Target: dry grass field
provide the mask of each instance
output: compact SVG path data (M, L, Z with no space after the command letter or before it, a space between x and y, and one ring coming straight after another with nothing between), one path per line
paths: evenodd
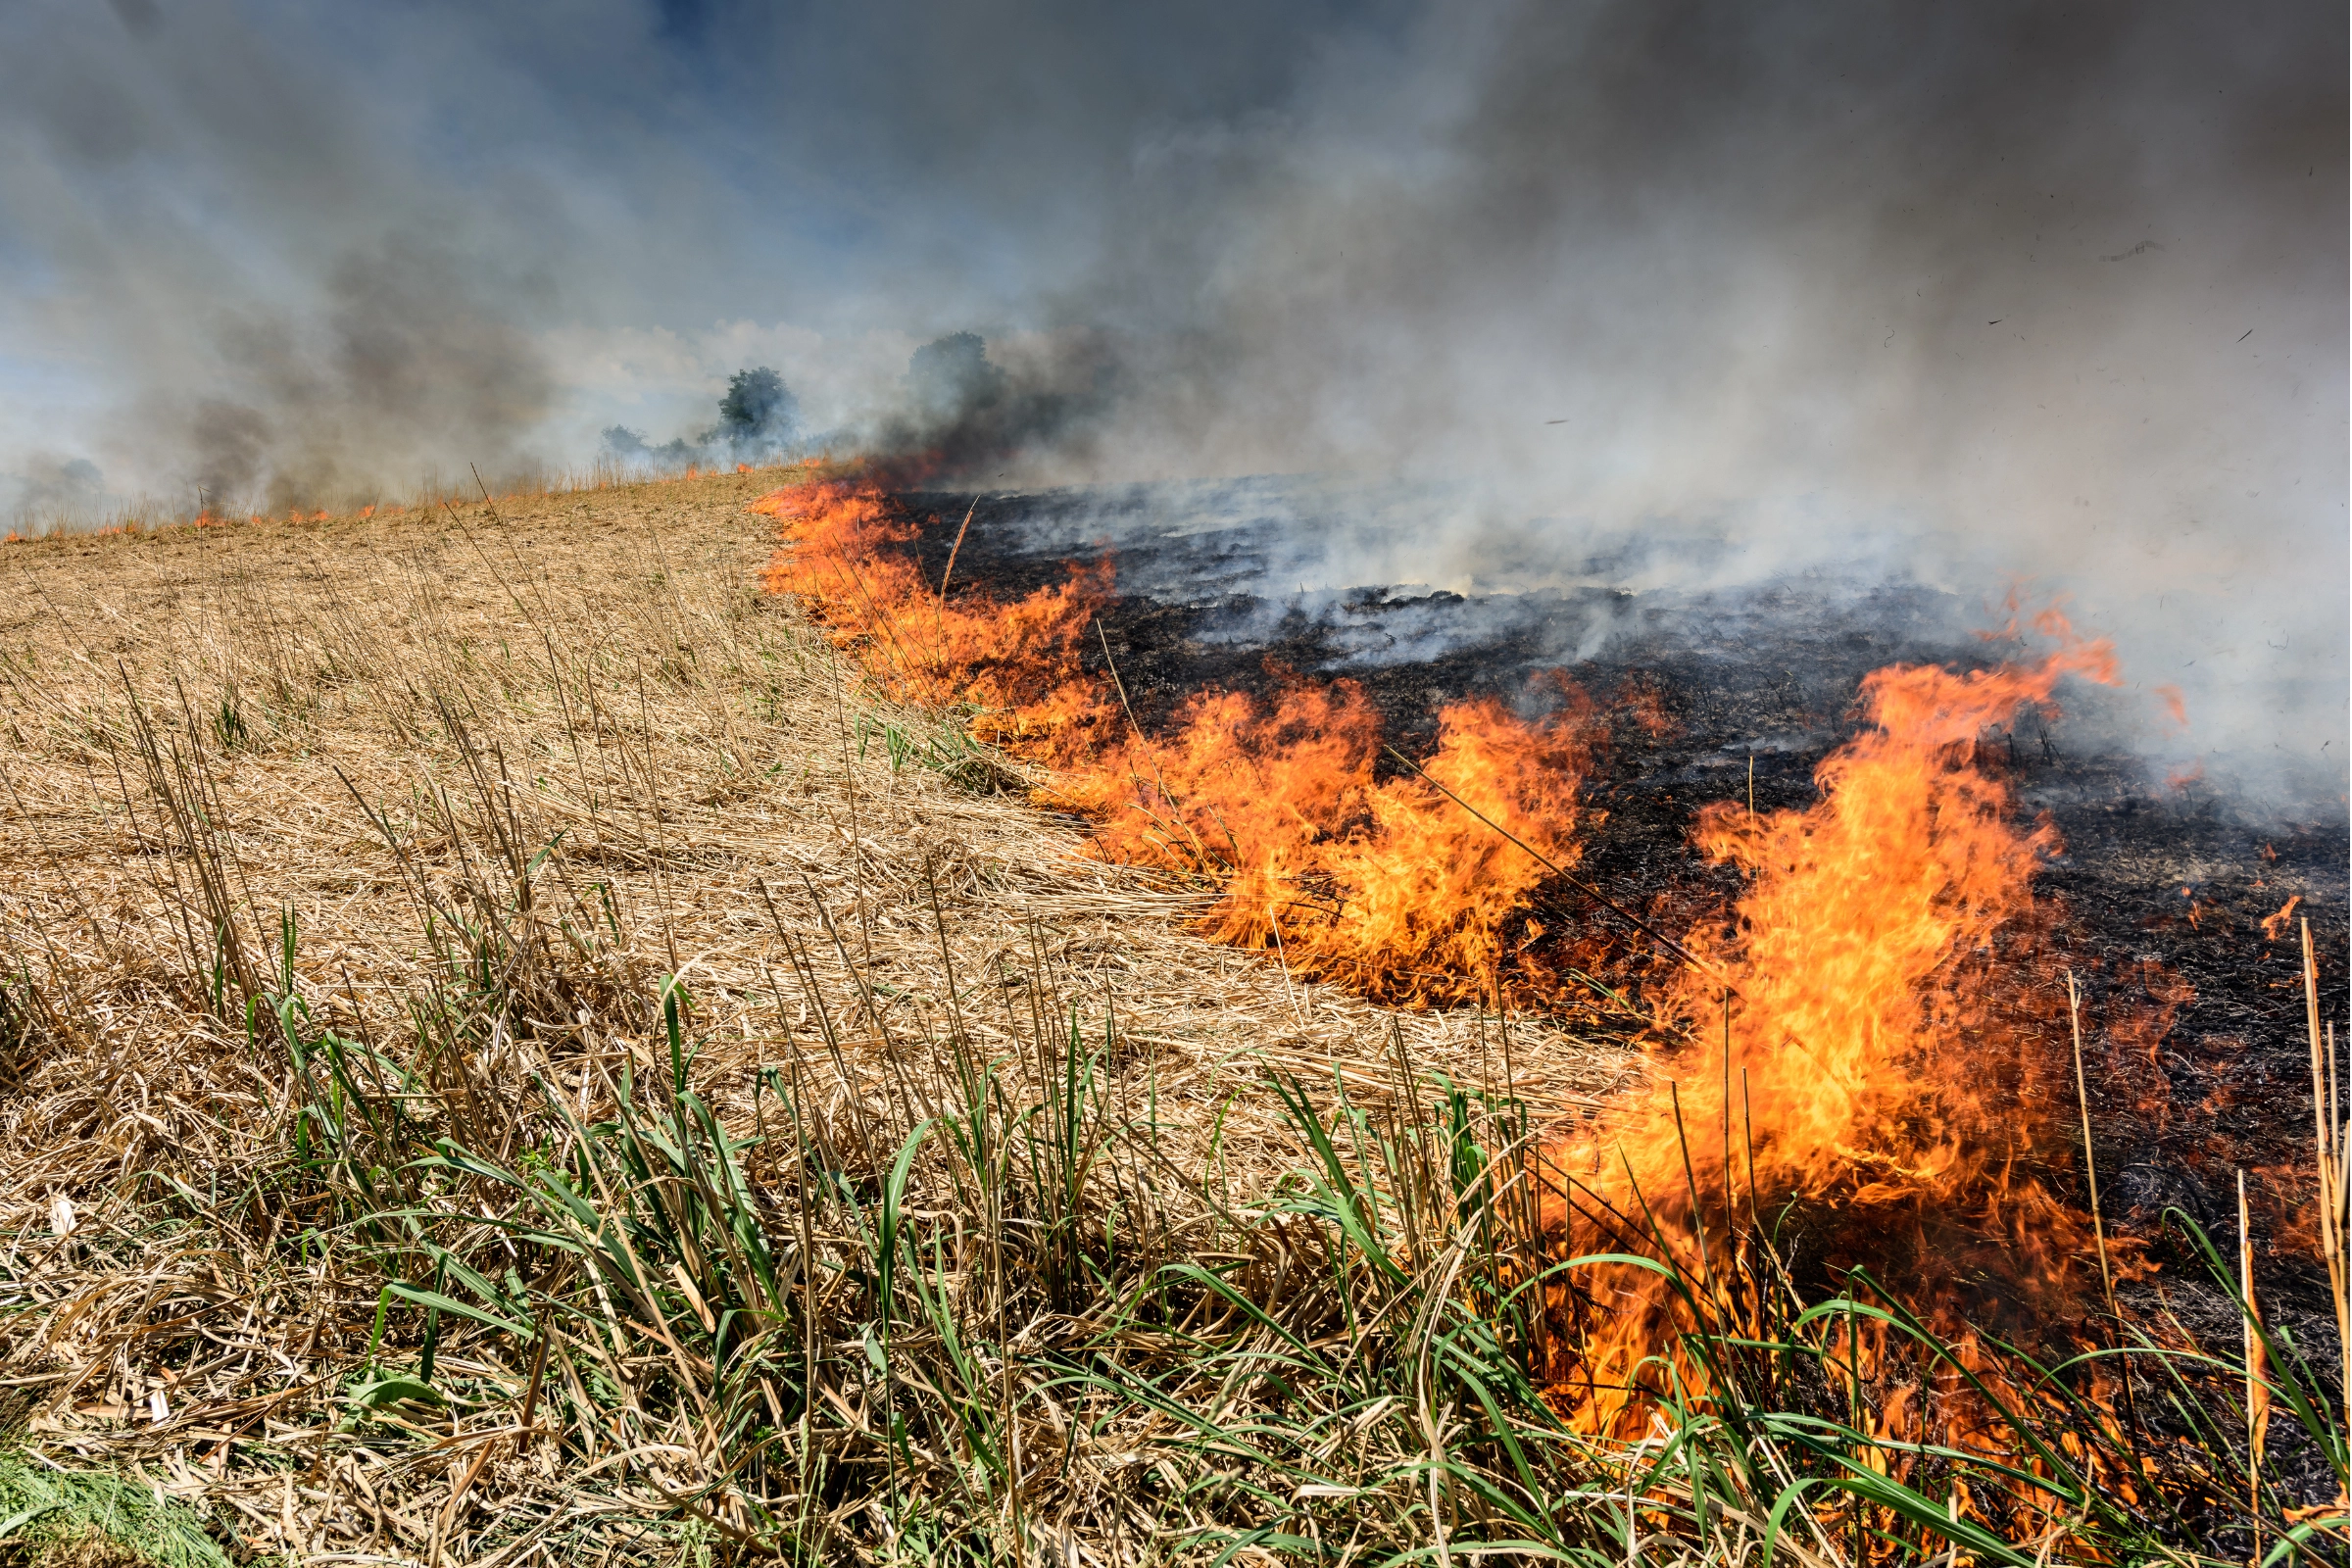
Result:
M1030 807L1009 770L924 715L875 703L788 602L758 590L773 525L742 508L772 475L717 476L326 522L280 521L32 542L0 553L0 846L6 975L1 1380L32 1486L55 1465L130 1478L129 1498L184 1500L226 1542L295 1559L491 1561L585 1551L629 1558L796 1542L816 1555L885 1553L909 1530L1004 1551L1083 1538L1091 1561L1219 1554L1247 1507L1203 1490L1192 1435L1138 1406L1100 1432L1080 1417L1107 1396L1054 1385L1152 1267L1243 1265L1261 1299L1312 1295L1324 1262L1263 1219L1289 1173L1316 1158L1272 1084L1394 1115L1400 1083L1442 1075L1571 1117L1627 1073L1623 1054L1468 1012L1387 1012L1180 929L1194 897L1084 856L1076 825ZM967 1390L893 1391L875 1337L937 1338L937 1325L896 1323L858 1268L885 1223L924 1228L940 1287L992 1325ZM900 1408L944 1398L988 1405L986 1440ZM772 1255L711 1254L732 1220L765 1225Z

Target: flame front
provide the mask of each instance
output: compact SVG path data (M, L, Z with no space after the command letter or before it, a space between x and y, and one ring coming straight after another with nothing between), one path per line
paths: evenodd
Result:
M1442 710L1436 753L1396 776L1381 778L1381 721L1356 683L1285 680L1270 704L1240 692L1199 692L1185 703L1169 735L1146 737L1125 714L1113 680L1084 666L1088 629L1114 590L1108 563L1072 565L1066 581L1007 602L970 585L951 597L924 580L910 547L920 530L876 488L826 483L775 492L753 505L785 523L787 545L764 574L767 588L794 593L895 699L967 710L976 736L1057 770L1040 798L1094 818L1093 854L1210 882L1217 896L1200 928L1214 940L1274 951L1292 968L1391 1001L1467 1000L1494 995L1512 959L1546 929L1529 910L1535 889L1580 858L1579 832L1594 818L1578 797L1599 732L1591 701L1556 674L1528 695L1541 715L1530 719L1493 697L1463 700ZM1520 965L1518 990L1535 981Z
M1885 667L1862 682L1860 731L1817 768L1817 805L1758 814L1731 802L1701 809L1693 842L1745 883L1726 920L1690 934L1654 1013L1661 1036L1648 1087L1538 1159L1547 1231L1567 1253L1630 1253L1674 1265L1716 1311L1752 1315L1767 1285L1756 1266L1758 1237L1773 1233L1772 1258L1815 1283L1848 1281L1858 1267L1893 1280L1988 1384L2000 1376L1968 1325L2055 1321L2094 1271L2088 1226L2055 1193L2070 1160L2051 1048L2065 1028L2034 873L2059 843L2052 826L2019 824L2012 793L1983 742L2072 676L2113 684L2113 653L2048 612L2034 624L2059 650L2027 668ZM1584 692L1553 673L1518 709L1487 696L1446 706L1433 754L1384 769L1380 715L1356 683L1281 677L1271 698L1209 690L1188 698L1163 735L1143 734L1112 678L1085 666L1090 624L1114 592L1108 564L1072 564L1066 581L1006 602L969 585L953 597L924 581L910 547L919 530L879 490L838 483L777 492L757 505L787 524L767 586L795 593L894 697L967 710L977 734L1054 770L1040 797L1093 818L1092 854L1207 881L1216 895L1200 927L1214 940L1274 951L1286 965L1387 1001L1563 1000L1544 891L1580 862L1583 837L1601 819L1580 791L1608 729ZM1704 1368L1677 1361L1698 1306L1650 1268L1592 1265L1547 1293L1553 1398L1586 1431L1635 1438L1669 1379L1704 1393ZM1891 1436L1994 1445L1953 1371L1928 1372L1865 1325L1843 1357ZM1651 693L1630 717L1651 729L1667 723ZM1618 967L1634 972L1654 956L1621 951Z
M1695 840L1708 857L1738 867L1748 883L1728 928L1691 936L1695 963L1679 976L1665 1010L1683 1026L1645 1094L1547 1158L1555 1224L1578 1251L1660 1255L1727 1300L1748 1290L1740 1253L1759 1232L1776 1232L1791 1260L1815 1280L1838 1281L1857 1266L1899 1279L1911 1305L1950 1335L1982 1320L2037 1321L2064 1310L2095 1268L2088 1225L2055 1196L2047 1176L2072 1160L2052 1110L2062 1105L2044 914L2031 881L2058 841L2050 825L2018 825L2010 790L1982 753L1982 737L2029 705L2045 705L2064 674L2113 682L2111 649L2068 637L2066 646L2034 666L1959 674L1931 665L1880 669L1863 682L1864 729L1820 765L1815 807L1754 815L1726 803L1702 810ZM1581 1300L1561 1303L1581 1331L1558 1375L1566 1401L1592 1430L1630 1433L1668 1368L1645 1363L1690 1328L1691 1306L1650 1271L1611 1265L1586 1281ZM1882 1355L1856 1355L1864 1376L1897 1374ZM1913 1423L1931 1416L1903 1396L1886 1405ZM1683 1366L1685 1387L1704 1386L1698 1368Z
M1188 702L1175 734L1160 742L1138 737L1069 786L1071 798L1102 823L1094 845L1108 858L1216 876L1223 890L1201 930L1221 942L1274 950L1291 967L1391 1002L1491 998L1504 982L1506 964L1544 930L1529 913L1531 896L1547 877L1578 862L1584 812L1577 796L1595 739L1591 702L1556 676L1538 695L1550 711L1529 720L1494 698L1464 699L1441 710L1436 753L1400 775L1379 780L1380 719L1355 682L1288 683L1269 707L1240 693L1201 693ZM1535 978L1523 965L1511 977L1521 991Z
M972 590L953 600L924 582L909 545L920 531L879 490L845 482L780 489L753 503L751 509L783 521L790 548L778 553L762 575L767 590L795 594L895 700L970 710L976 734L1016 754L1066 766L1089 755L1111 712L1100 680L1084 670L1080 657L1086 630L1112 591L1108 564L1072 568L1067 581L1008 604Z

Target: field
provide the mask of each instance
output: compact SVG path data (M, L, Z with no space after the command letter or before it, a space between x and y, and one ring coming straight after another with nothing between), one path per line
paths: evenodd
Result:
M1091 857L1083 824L1031 804L1035 765L974 743L957 718L894 701L787 597L760 590L776 524L746 510L773 470L385 513L42 541L2 551L0 885L0 1544L71 1561L1374 1561L1490 1556L1859 1564L1946 1551L1988 1562L2248 1548L2327 1526L2232 1458L2229 1377L2186 1373L2167 1395L2204 1468L2145 1469L2107 1398L2062 1377L1984 1416L1977 1448L1907 1446L1839 1373L1863 1320L1911 1337L1896 1304L1863 1291L1800 1300L1758 1237L1678 1291L1711 1386L1663 1394L1647 1435L1581 1429L1547 1381L1566 1258L1544 1215L1542 1152L1644 1076L1622 1038L1467 1005L1387 1009L1187 928L1215 899L1196 881ZM2279 1347L2276 1418L2342 1475L2342 1434Z

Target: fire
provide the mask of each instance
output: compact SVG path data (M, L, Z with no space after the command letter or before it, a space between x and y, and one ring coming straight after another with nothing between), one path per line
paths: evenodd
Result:
M1672 1263L1717 1310L1755 1319L1769 1291L1757 1238L1775 1230L1773 1255L1816 1287L1863 1266L1893 1279L1977 1375L1999 1388L2001 1359L1968 1326L1985 1320L2056 1322L2099 1272L2090 1226L2053 1187L2073 1159L2060 1096L2064 1005L2033 879L2059 843L2051 825L2024 823L1985 735L2051 702L2062 678L2115 683L2114 655L2046 611L2034 625L2059 647L2036 663L1969 671L1894 665L1863 681L1860 731L1817 768L1818 805L1759 814L1728 802L1701 810L1693 842L1745 882L1727 920L1692 934L1657 1013L1667 1034L1651 1088L1540 1160L1549 1231L1572 1252L1631 1254ZM1514 703L1481 696L1443 709L1434 752L1414 762L1388 752L1375 706L1353 681L1311 682L1275 669L1272 693L1196 692L1158 734L1143 732L1109 671L1086 662L1093 622L1115 591L1108 563L1071 564L1063 581L1008 601L967 581L952 596L919 567L917 523L872 486L829 482L777 491L754 505L784 524L766 586L795 594L892 697L968 712L975 733L1053 769L1040 797L1093 818L1092 853L1201 881L1215 892L1201 931L1373 997L1413 1004L1509 996L1562 1002L1561 920L1544 900L1601 817L1582 788L1608 732L1592 701L1554 672ZM1638 1437L1696 1309L1653 1271L1618 1262L1551 1290L1553 1396L1586 1431ZM1865 1323L1845 1351L1884 1436L1997 1446L1955 1373L1931 1368ZM1654 691L1628 715L1654 735L1672 724ZM2126 1274L2139 1267L2133 1242L2108 1239ZM1684 1389L1705 1387L1700 1365L1671 1370Z
M762 576L766 589L795 594L895 700L969 710L975 734L1022 757L1065 766L1089 755L1116 710L1102 680L1082 666L1083 640L1097 611L1109 600L1113 578L1107 564L1071 567L1067 581L1007 604L970 587L951 601L925 581L910 546L920 530L879 492L863 486L830 482L777 491L753 503L753 510L780 518L790 547L778 553Z
M2183 694L2178 685L2166 684L2151 688L2152 694L2161 700L2171 720L2175 727L2185 729L2189 722Z
M1534 718L1489 697L1447 706L1434 756L1384 778L1380 716L1353 681L1309 684L1285 675L1270 703L1240 692L1196 693L1165 736L1144 736L1125 711L1113 679L1084 663L1090 627L1115 588L1109 564L1072 564L1065 581L1007 602L967 583L951 596L922 576L912 546L921 530L874 487L829 482L776 491L752 506L783 522L786 545L764 573L767 588L794 593L893 698L968 711L975 735L1058 770L1041 796L1096 819L1093 854L1211 882L1219 896L1200 926L1214 940L1272 950L1292 968L1394 1001L1464 1000L1493 994L1510 969L1521 990L1537 981L1520 956L1546 933L1531 903L1544 879L1577 863L1580 831L1596 818L1578 799L1600 731L1591 702L1562 678L1548 678L1528 694Z
M2266 941L2275 942L2279 939L2281 932L2302 901L2300 894L2289 897L2278 910L2263 918L2260 922Z
M2064 646L2034 665L1959 673L1929 665L1880 669L1862 684L1862 731L1819 765L1817 806L1754 815L1728 804L1702 810L1694 838L1705 855L1739 868L1747 882L1729 926L1690 939L1697 962L1677 980L1665 1011L1685 1028L1646 1094L1549 1158L1557 1225L1576 1251L1662 1254L1709 1291L1752 1308L1757 1284L1740 1271L1750 1237L1773 1227L1816 1280L1837 1280L1857 1264L1899 1274L1914 1305L1945 1332L2027 1305L2041 1319L2098 1274L2088 1227L2042 1178L2072 1158L2062 1128L2036 1107L2062 1103L2052 1047L2066 1025L2040 999L2053 991L2040 951L2048 916L2032 895L2035 870L2058 846L2054 828L2016 822L2011 792L1980 741L2028 707L2047 707L2062 676L2116 680L2109 645L2076 640L2060 626ZM1662 1369L1646 1361L1690 1328L1690 1308L1651 1272L1608 1267L1568 1309L1581 1332L1561 1375L1564 1397L1589 1429L1631 1435ZM1901 1374L1865 1333L1855 1363L1892 1395ZM1916 1427L1930 1412L1904 1397L1883 1408Z
M1590 700L1555 673L1528 695L1548 710L1531 720L1493 697L1457 701L1442 710L1436 754L1396 776L1379 779L1381 719L1353 681L1315 686L1289 679L1270 706L1242 693L1204 692L1188 701L1175 733L1161 742L1140 738L1064 787L1067 797L1102 823L1094 844L1107 858L1213 876L1224 890L1201 929L1216 940L1274 951L1290 967L1393 1002L1491 998L1519 955L1546 932L1529 908L1538 887L1581 858L1580 830L1597 818L1578 799L1599 732ZM1528 965L1516 965L1514 991L1537 982Z

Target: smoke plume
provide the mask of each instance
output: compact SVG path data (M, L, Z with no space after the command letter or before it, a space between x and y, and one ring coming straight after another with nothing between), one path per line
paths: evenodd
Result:
M1689 587L1793 571L1914 578L1996 604L2008 588L2072 600L2079 619L2116 636L2136 681L2185 690L2192 733L2162 740L2246 778L2289 767L2340 807L2346 681L2344 18L2283 9L1774 6L1683 2L1452 9L1322 63L1284 116L1175 134L1144 150L1149 179L1078 318L1132 323L1131 403L1086 468L1125 476L1312 469L1453 480L1409 526L1337 524L1306 580L1532 586L1639 543L1650 583Z
M163 498L304 507L442 473L585 464L605 429L703 430L736 372L770 366L799 398L804 430L916 452L990 485L1305 473L1414 498L1411 517L1323 507L1287 566L1336 585L1407 581L1510 589L1618 559L1648 564L1624 586L1689 588L1795 572L1918 580L1996 603L2017 578L2118 640L2130 677L2184 690L2192 730L2168 746L2230 757L2241 775L2299 768L2339 803L2346 735L2345 16L2316 7L1645 3L1119 8L882 4L814 15L698 0L315 10L265 0L124 0L0 12L0 466L18 510ZM968 331L991 370L943 393L916 351Z

